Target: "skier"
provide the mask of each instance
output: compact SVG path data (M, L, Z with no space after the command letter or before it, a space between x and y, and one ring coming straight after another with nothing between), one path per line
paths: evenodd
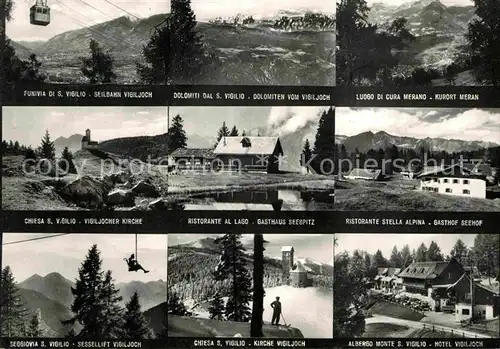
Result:
M128 271L136 271L141 270L145 272L143 273L148 273L149 271L144 269L137 261L134 254L132 254L129 259L125 258L124 259L128 265Z
M280 297L276 297L276 300L271 303L271 307L273 308L272 322L270 323L273 325L279 325L279 322L281 314L281 308Z

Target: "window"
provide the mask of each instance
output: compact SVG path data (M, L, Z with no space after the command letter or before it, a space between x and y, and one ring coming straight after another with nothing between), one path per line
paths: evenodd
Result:
M446 188L445 192L448 193L452 193L452 189L448 188Z
M453 179L453 183L456 184L458 184L459 180L458 182L458 179Z
M469 184L469 180L463 180L463 184L468 185Z
M448 179L444 179L443 181L444 183L448 183Z
M470 310L468 309L462 309L462 315L470 315Z
M466 189L464 189L463 192L463 194L465 194L469 195L470 194L470 190Z
M433 182L437 182L438 184L439 181L436 177L435 179L434 177Z

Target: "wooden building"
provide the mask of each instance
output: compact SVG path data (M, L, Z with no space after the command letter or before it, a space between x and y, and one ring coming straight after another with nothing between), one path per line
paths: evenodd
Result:
M198 148L179 148L172 152L169 156L169 165L175 165L175 168L179 170L197 170L208 169L212 163L215 158L215 156L212 149Z
M402 280L402 286L405 288L406 292L421 294L425 296L431 297L434 285L454 284L465 272L462 266L457 260L453 258L449 261L425 262L414 262L406 268L398 275Z
M279 167L280 159L284 154L279 137L242 136L236 137L222 137L214 151L215 156L220 163L223 169L239 171L255 171L271 173L279 173Z
M450 304L455 305L455 316L457 322L469 319L473 316L478 320L490 320L498 317L500 304L499 301L499 293L498 289L491 288L479 282L473 280L469 277L469 273L464 272L458 280L450 284L437 284L432 287L439 294L440 298L450 300Z

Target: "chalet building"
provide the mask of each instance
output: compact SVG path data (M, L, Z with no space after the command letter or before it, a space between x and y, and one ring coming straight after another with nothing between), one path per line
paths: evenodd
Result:
M415 262L411 264L397 275L402 279L402 286L405 288L406 292L421 294L428 297L431 297L433 292L433 286L438 285L454 284L465 272L465 271L459 262L452 258L450 261L428 262Z
M241 136L236 137L222 137L214 151L215 157L220 162L224 169L234 170L255 171L260 171L270 173L279 173L279 167L280 159L284 154L279 137Z
M90 129L86 129L85 134L86 135L82 137L81 144L81 149L96 149L98 146L98 142L96 141L92 141L91 138L91 131Z
M346 177L344 178L357 180L357 179L378 181L383 179L383 177L382 170L378 169L377 169L355 168L351 170L349 174L345 176Z
M448 298L452 300L451 304L455 305L455 318L457 322L469 319L474 315L474 319L485 320L490 320L498 317L500 305L499 299L499 293L498 289L494 289L475 281L470 278L468 273L463 273L458 280L451 284L435 285L433 287L440 296Z
M425 191L429 191L442 194L479 198L486 199L486 181L484 176L475 174L472 171L458 164L450 166L442 167L427 168L420 174L416 177L420 180L420 190Z
M398 275L402 270L399 268L377 268L377 274L374 279L377 290L378 288L387 292L393 290L397 288L398 280Z
M169 156L169 165L175 165L177 169L184 170L200 170L209 167L212 162L215 158L215 156L212 149L198 148L178 148L172 152Z

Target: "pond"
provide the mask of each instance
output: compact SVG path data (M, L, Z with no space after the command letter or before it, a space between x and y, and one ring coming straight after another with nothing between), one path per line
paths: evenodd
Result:
M264 211L316 211L333 210L334 199L333 190L312 191L312 190L303 191L286 189L288 190L253 190L222 192L206 194L198 194L189 197L189 201L184 203L184 210L241 210Z

